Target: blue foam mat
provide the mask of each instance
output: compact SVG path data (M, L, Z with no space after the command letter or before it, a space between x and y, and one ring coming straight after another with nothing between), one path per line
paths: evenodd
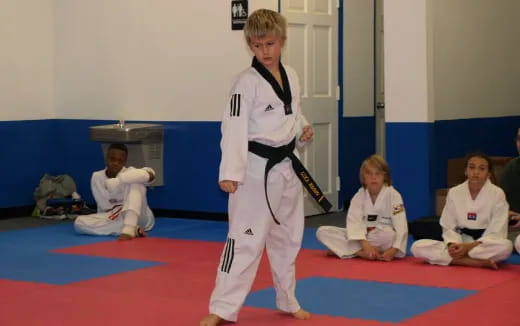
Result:
M386 322L399 322L438 307L465 298L477 291L400 284L321 277L311 277L298 280L297 285L297 292L300 304L313 314L329 315L337 317L356 318ZM275 302L275 292L274 287L252 292L246 300L246 306L272 309L276 309ZM414 304L410 304L409 298L413 298Z
M156 265L161 262L155 262L72 255L49 252L53 250L81 245L85 245L108 241L115 241L115 237L107 236L89 236L76 234L70 223L2 232L0 238L0 246L2 254L2 262L0 270L0 278L18 280L33 281L54 284L63 284ZM175 239L224 242L227 236L228 222L167 218L157 218L155 229L149 232L149 236ZM305 228L302 245L303 249L311 249L326 250L325 246L318 241L315 235L317 228ZM520 258L519 254L513 254L505 263L520 264ZM410 236L408 243L408 248L413 241Z
M163 263L156 262L77 255L50 252L53 250L81 245L85 245L109 241L115 241L115 237L103 236L89 236L76 234L73 229L72 224L64 224L2 232L0 238L0 248L2 248L2 261L0 271L0 278L21 281L29 281L60 285L148 267L158 265Z
M0 278L21 281L25 281L38 282L57 285L62 285L134 270L145 268L162 264L163 263L134 260L109 258L90 256L73 255L57 253L40 253L42 252L31 255L17 256L8 255L2 258L2 267L0 271Z

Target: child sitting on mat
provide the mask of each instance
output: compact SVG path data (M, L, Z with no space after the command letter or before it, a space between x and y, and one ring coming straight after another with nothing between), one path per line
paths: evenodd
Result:
M331 226L323 226L319 227L316 234L318 239L335 255L343 259L357 257L369 260L391 261L396 257L400 258L405 256L408 232L406 216L402 198L398 191L393 187L389 167L384 158L378 155L372 155L363 162L360 169L360 181L362 186L351 200L346 219L346 228Z
M146 192L146 186L152 183L155 178L155 173L153 169L145 167L140 169L126 166L128 154L128 148L123 144L111 144L106 153L106 168L92 173L91 184L92 192L97 205L97 213L88 215L78 216L75 221L74 228L79 233L95 235L118 235L118 240L128 240L145 236L144 232L152 229L155 221L154 216L147 203Z
M467 178L465 182L450 189L447 196L446 204L442 212L440 221L443 231L443 241L424 239L416 241L411 247L411 251L415 257L422 258L431 264L442 265L459 265L498 269L497 262L507 259L512 251L512 242L507 239L508 221L508 205L503 191L489 180L493 168L491 159L483 153L473 153L466 156L465 173Z

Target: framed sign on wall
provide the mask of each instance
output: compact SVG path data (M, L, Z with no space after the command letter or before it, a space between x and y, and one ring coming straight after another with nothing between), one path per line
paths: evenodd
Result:
M231 3L231 24L232 30L242 30L244 26L248 16L248 1L246 0L232 0Z

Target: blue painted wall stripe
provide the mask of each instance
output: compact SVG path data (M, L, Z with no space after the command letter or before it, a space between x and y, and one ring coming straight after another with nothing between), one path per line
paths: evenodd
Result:
M387 160L389 164L394 185L403 197L408 219L413 219L424 216L428 216L432 210L432 205L431 190L432 190L430 173L432 152L433 130L433 124L429 123L386 123L386 149Z
M387 154L395 184L403 195L410 219L432 214L435 189L446 186L446 163L448 158L464 156L469 151L481 150L491 155L502 156L516 156L513 139L520 124L520 116L512 117L442 121L431 123L387 123ZM113 121L87 120L48 119L49 120L0 121L0 168L2 172L2 189L0 195L0 207L4 208L33 205L33 192L43 174L70 174L77 182L79 191L89 202L93 202L90 192L90 176L93 171L104 167L100 144L87 139L89 126L113 123ZM227 196L218 189L217 181L220 156L220 122L178 122L166 121L161 123L165 129L164 166L165 187L157 187L148 193L151 207L160 209L222 213L227 211ZM339 199L348 203L359 186L358 174L361 161L375 151L375 125L373 116L372 117L340 118L339 149L339 174L343 182Z
M349 204L350 200L353 196L360 186L359 177L359 168L364 159L375 152L375 121L374 117L349 117L340 119L340 124L343 128L340 128L339 169L339 173L341 180L341 189L339 197L340 201L345 203L346 208Z
M513 139L520 125L520 115L510 117L502 117L436 121L432 123L386 123L387 151L387 158L392 170L392 175L396 187L403 195L409 220L434 214L435 190L446 187L447 163L448 159L462 157L471 152L480 151L492 156L514 156L518 155Z

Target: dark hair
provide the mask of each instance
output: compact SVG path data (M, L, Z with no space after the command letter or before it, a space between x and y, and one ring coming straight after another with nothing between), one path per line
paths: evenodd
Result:
M493 163L490 157L484 153L482 152L474 152L467 154L465 157L465 162L464 166L466 170L467 166L468 168L469 160L474 157L479 157L487 161L488 165L488 170L491 175L494 175L493 171Z
M111 149L115 149L123 151L128 155L128 149L126 145L122 143L112 143L109 147L107 151L107 152L111 150Z

